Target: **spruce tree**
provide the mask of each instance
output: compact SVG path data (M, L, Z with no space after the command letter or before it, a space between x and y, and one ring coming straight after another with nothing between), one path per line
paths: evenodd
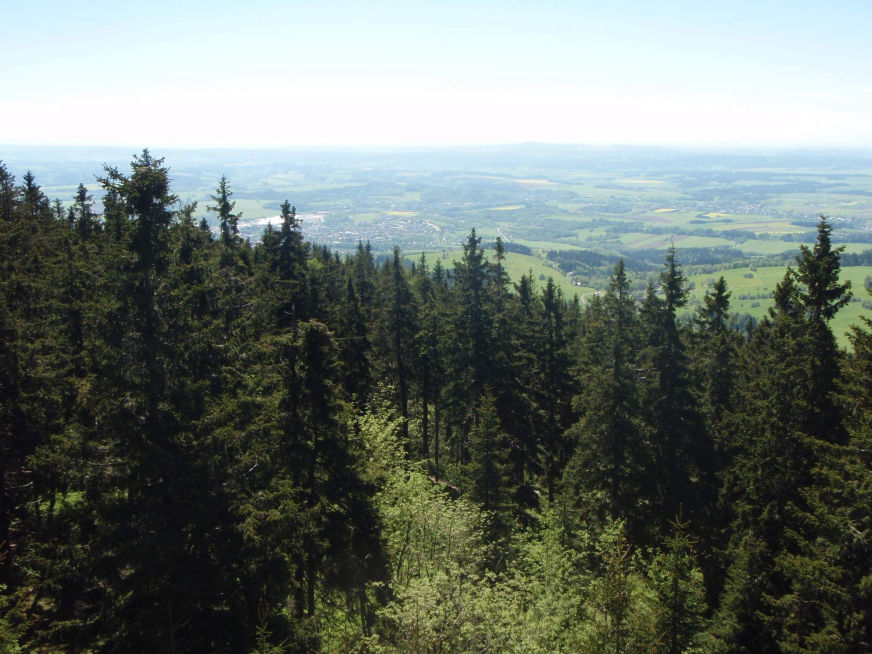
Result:
M106 300L95 319L102 338L90 344L91 382L79 396L81 419L68 427L69 436L83 443L69 472L75 479L75 468L97 471L88 477L79 519L92 525L89 532L78 532L73 541L83 552L77 602L83 602L95 619L82 622L66 636L77 643L102 642L107 651L127 650L132 647L207 648L240 646L246 640L237 602L229 591L234 574L233 540L224 523L228 502L221 465L198 429L204 403L195 400L203 389L202 380L215 376L217 358L213 352L211 363L195 353L210 341L189 317L198 304L182 304L172 287L194 281L177 278L188 274L186 263L176 270L172 250L175 196L170 192L168 170L146 150L133 160L129 177L109 168L102 184L117 194L129 222L129 239L110 255L115 258L103 283Z
M438 287L429 273L425 254L422 253L416 270L414 290L418 309L418 328L414 338L415 359L417 363L415 370L416 381L420 402L421 436L421 453L425 459L429 459L431 450L430 444L438 439L439 415L441 404L441 393L444 382L444 354L441 347L441 334L443 325L444 303L443 290ZM438 478L438 471L434 465L434 470ZM431 420L431 406L433 411L433 420Z
M785 646L793 651L810 651L822 643L808 635L825 624L823 616L815 610L828 602L839 604L842 600L809 591L810 570L820 579L839 575L839 568L812 564L812 551L833 558L833 549L826 554L823 535L833 526L829 516L834 507L825 506L840 494L832 488L838 483L830 471L839 468L838 445L845 443L845 432L833 392L838 382L838 356L828 322L846 301L850 288L838 282L839 251L831 248L827 220L821 219L815 248L802 248L796 272L789 268L775 292L769 319L757 328L744 360L737 409L733 416L737 447L734 465L728 474L723 503L733 509L733 541L729 551L732 561L727 578L726 591L746 593L756 610L743 612L734 601L722 603L719 615L725 623L735 624L731 638L747 638L752 633L772 651ZM741 553L748 543L763 552L756 574L757 584L747 585L746 560Z
M455 445L458 460L466 461L466 439L471 429L477 422L477 412L485 386L491 381L492 323L493 317L488 302L488 265L480 245L481 240L473 229L465 242L462 260L454 265L454 340L450 349L452 354L448 375L449 383L446 389L455 433Z
M542 296L537 290L531 272L524 275L514 284L515 292L512 299L509 319L513 324L512 358L517 386L522 390L521 399L514 408L513 422L516 426L515 445L512 449L511 456L514 469L513 474L520 486L523 497L518 499L522 504L533 506L538 502L533 490L543 469L543 464L553 461L546 478L549 499L553 499L555 486L556 460L552 458L554 450L545 451L539 439L546 429L543 423L549 414L537 409L548 404L553 398L544 381L542 349L544 344L543 333L546 320L542 306Z
M71 214L74 218L74 225L79 238L82 242L87 241L92 234L100 229L99 223L96 220L96 215L91 211L92 203L92 199L86 188L83 184L79 184L76 194L74 202L71 208Z
M508 439L500 424L493 395L486 389L477 412L478 420L470 435L469 452L470 456L469 471L470 486L469 495L475 501L489 514L488 537L495 540L505 535L508 527L510 505L508 451Z
M371 345L369 334L369 327L364 320L352 279L349 275L346 284L347 294L336 334L342 362L342 372L344 379L344 385L348 394L360 409L364 406L369 396L372 382L370 361Z
M9 223L13 218L13 211L18 202L18 192L15 186L14 176L10 173L4 164L0 160L0 219L5 223Z
M821 439L843 443L846 435L840 426L840 418L833 396L839 375L839 356L834 337L828 323L851 299L850 281L839 283L840 257L845 247L833 248L830 239L832 228L825 216L821 216L818 226L816 242L812 249L802 245L797 260L797 300L805 315L806 331L806 341L810 350L807 358L809 369L808 379L809 383L808 396L814 400L805 430Z
M634 542L643 541L650 517L642 508L651 498L645 487L647 474L651 466L645 428L640 419L640 396L636 376L640 327L634 301L630 294L624 263L620 261L615 268L605 297L594 297L584 314L586 329L581 341L581 393L574 401L582 418L566 433L567 440L575 446L573 457L563 474L562 493L578 514L577 520L584 520L600 529L612 519L624 520L630 537Z
M238 237L238 220L241 214L233 214L236 202L229 199L232 195L226 176L222 176L219 182L215 195L209 195L215 204L207 206L207 210L216 214L218 218L222 242L227 247L232 247L236 244Z
M378 343L383 355L388 378L396 385L396 401L402 421L401 433L405 447L410 448L409 435L409 404L411 385L414 378L414 338L417 331L417 310L398 246L393 249L393 256L382 278L382 285L380 296L382 306L378 329L379 335Z
M671 247L667 254L664 270L660 274L660 286L663 297L659 299L650 283L640 312L647 345L640 356L645 370L644 400L642 404L651 435L650 447L652 468L644 476L651 481L656 504L661 512L659 521L661 530L676 515L687 515L696 529L700 527L706 509L713 499L713 489L710 485L711 477L712 449L710 440L704 429L690 385L690 364L676 313L686 302L688 292L686 278L678 265L675 248Z
M703 394L703 407L715 430L729 407L732 390L734 373L735 339L728 328L730 296L725 280L722 275L714 284L712 293L707 292L703 299L703 305L698 308L695 320L701 340L700 347L696 357Z
M671 532L664 541L662 549L654 558L649 568L650 584L656 595L655 626L657 633L657 644L654 651L666 654L680 654L695 650L701 641L700 637L705 626L704 615L706 610L703 578L695 557L694 542L688 533L689 524L677 518L671 525Z

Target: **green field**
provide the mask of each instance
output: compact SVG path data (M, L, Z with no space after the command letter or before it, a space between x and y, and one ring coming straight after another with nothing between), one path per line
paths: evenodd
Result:
M577 293L580 297L585 294L595 292L594 288L583 286L575 286L569 278L537 256L526 255L518 253L508 252L505 257L505 267L512 283L517 283L522 276L532 272L533 278L537 288L541 291L549 277L553 279L555 283L567 299L571 299ZM449 251L427 253L428 265L432 266L435 259L439 257L444 267L452 267L454 262L462 260L463 250L447 250ZM420 254L406 253L406 260L417 262ZM494 261L494 250L485 250L485 257L490 261Z
M772 303L772 294L776 286L783 278L787 267L762 267L725 270L703 275L694 275L688 278L696 286L689 296L688 311L701 304L703 296L710 287L710 283L723 276L732 295L730 301L730 309L732 313L747 313L758 319L765 318ZM872 266L842 267L840 279L851 281L854 299L838 313L830 325L841 347L849 347L849 341L846 335L852 325L863 325L860 316L872 317L872 312L863 308L862 302L872 302L872 296L864 288L865 278L872 275ZM742 295L751 297L741 299Z
M801 243L797 242L763 239L755 239L746 241L741 244L740 248L744 254L749 256L760 255L770 255L799 250ZM844 247L846 253L854 253L858 254L868 250L872 249L872 243L838 243L839 247ZM812 246L813 242L803 243L807 246Z

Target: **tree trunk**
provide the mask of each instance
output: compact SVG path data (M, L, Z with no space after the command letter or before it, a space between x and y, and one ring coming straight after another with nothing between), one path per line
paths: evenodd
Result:
M440 415L440 410L439 412L440 405L438 399L437 399L434 405L434 446L435 462L434 477L438 482L439 478L439 437Z
M6 471L0 468L0 584L8 586L10 581L11 565L10 531L9 506L9 498L7 493L6 480Z
M425 460L429 458L429 415L426 391L421 394L421 403L422 421L421 425L422 429L422 454Z

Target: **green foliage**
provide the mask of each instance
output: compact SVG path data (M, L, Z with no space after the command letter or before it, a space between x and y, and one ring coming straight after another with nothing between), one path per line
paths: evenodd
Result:
M729 408L735 376L736 336L728 327L730 296L725 279L722 275L714 285L712 294L706 293L703 306L699 307L695 321L699 331L698 352L695 358L697 369L696 377L701 381L703 396L702 406L710 422L714 437L721 448L723 447L721 430L721 424L725 413Z
M673 654L696 652L700 651L701 636L705 623L703 616L706 610L704 582L701 570L697 567L693 550L694 544L687 532L689 524L675 520L672 532L665 540L663 550L654 557L649 570L650 584L656 598L655 618L657 638L655 651Z
M22 651L19 642L19 629L11 618L13 611L22 609L16 604L21 604L20 599L17 603L14 597L11 597L6 594L6 585L0 585L0 654L17 654Z
M598 297L588 309L586 327L581 342L581 385L584 392L576 398L576 407L582 415L581 419L566 435L576 446L573 458L563 471L563 502L570 501L579 515L592 527L599 528L611 519L623 519L636 538L644 531L642 507L647 500L644 476L650 465L649 454L644 442L646 431L640 420L639 390L636 380L640 326L634 304L631 298L623 265L619 263L615 268L609 290L601 302Z
M234 246L238 237L238 220L241 214L233 214L236 202L230 201L232 194L230 190L228 180L222 175L215 195L210 196L215 204L206 208L211 212L214 212L218 218L222 241L225 246L230 247Z
M596 553L602 565L602 574L593 580L590 589L590 614L586 632L582 637L582 650L600 653L647 652L652 642L654 622L649 593L643 576L639 573L640 563L633 554L632 547L626 540L622 523L618 522L610 525L604 530L596 547Z
M498 514L506 512L507 505L507 463L508 446L506 436L502 431L498 420L493 396L486 391L478 411L478 422L473 427L470 438L470 459L469 470L470 482L469 497L479 503L484 511Z
M853 330L854 356L838 351L828 323L849 298L827 220L777 287L770 317L743 337L731 332L726 279L715 281L692 322L679 319L688 288L674 247L658 280L637 303L623 260L614 268L608 291L585 304L566 302L553 279L537 288L532 271L512 285L502 240L489 263L474 230L453 269L421 259L409 272L399 250L377 262L368 243L346 257L303 241L295 207L282 203L282 224L253 245L241 238L228 181L223 177L213 198L223 237L214 241L195 204L179 205L164 164L145 150L126 172L105 168L102 221L85 186L78 186L71 211L50 202L30 173L19 186L0 164L0 582L3 587L0 649L102 651L717 652L854 652L869 649L871 516L870 330Z

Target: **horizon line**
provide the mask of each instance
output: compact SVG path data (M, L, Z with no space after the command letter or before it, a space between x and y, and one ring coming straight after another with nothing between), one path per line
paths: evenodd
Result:
M531 147L546 148L573 148L597 150L617 149L622 148L648 150L737 151L821 151L872 152L872 145L823 144L749 143L683 143L679 142L649 143L619 142L601 143L595 142L507 141L496 143L406 144L348 144L268 145L178 145L162 144L139 146L127 144L93 143L28 143L0 142L0 148L11 148L34 149L38 148L61 149L79 148L94 149L133 149L140 152L144 149L179 151L254 151L277 152L295 151L316 152L366 152L488 150Z

